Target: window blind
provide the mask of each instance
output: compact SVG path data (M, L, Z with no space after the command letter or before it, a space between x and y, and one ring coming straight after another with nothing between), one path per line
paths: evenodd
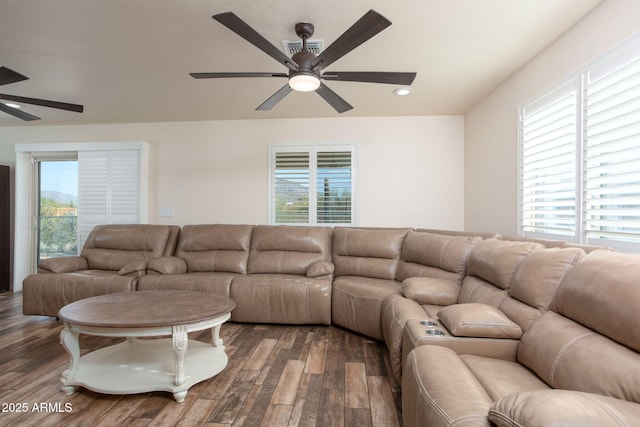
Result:
M610 239L640 243L640 58L623 65L607 74L589 80L587 85L585 185L585 231L588 239L605 240Z
M575 235L576 193L576 108L577 98L575 90L566 88L542 102L523 109L521 120L521 163L520 167L521 219L521 231L566 236Z
M275 223L279 224L292 223L309 223L309 185L310 181L309 158L309 152L278 152L275 156L274 181L273 186Z
M324 224L351 224L351 192L352 188L351 169L351 152L318 152L317 157L316 182L317 188L317 222Z

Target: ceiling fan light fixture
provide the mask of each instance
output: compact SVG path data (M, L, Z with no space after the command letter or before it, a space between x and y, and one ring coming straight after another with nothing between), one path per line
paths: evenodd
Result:
M401 88L396 88L393 93L399 96L404 96L409 95L412 91L413 90L409 87L399 87Z
M320 87L320 79L316 75L312 73L299 72L291 75L289 79L289 85L293 90L301 92L309 92L314 91Z

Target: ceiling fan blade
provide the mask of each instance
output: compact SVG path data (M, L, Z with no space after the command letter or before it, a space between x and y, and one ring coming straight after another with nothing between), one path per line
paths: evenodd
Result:
M0 69L0 85L4 85L26 80L29 78L6 67L2 66Z
M237 34L257 47L283 65L292 70L297 71L298 69L298 65L281 51L233 13L234 12L226 12L212 16L212 18L219 22Z
M24 97L5 94L0 94L0 99L41 106L58 109L82 113L84 108L82 105L47 100L41 99Z
M338 113L342 113L352 109L353 107L328 87L321 83L320 87L316 91L319 95L333 107Z
M327 80L336 81L368 82L373 83L381 83L403 85L411 85L416 77L416 72L345 72L333 71L323 73L322 78Z
M16 108L10 107L0 102L0 111L6 112L6 113L26 121L40 120L40 117L35 116L20 110Z
M311 68L318 70L323 69L377 34L392 23L374 10L370 10L355 23L318 56L311 63Z
M294 90L287 84L280 89L273 95L269 98L266 101L256 108L256 110L270 110L279 102L286 96Z
M288 74L284 73L253 72L201 72L199 73L189 73L193 78L198 79L221 78L233 78L256 77L288 77Z

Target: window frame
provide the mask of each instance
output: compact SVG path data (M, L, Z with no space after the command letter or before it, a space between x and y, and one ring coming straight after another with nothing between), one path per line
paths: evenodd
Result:
M269 144L268 189L268 224L273 225L318 226L357 226L357 145L354 143L317 143L311 144L289 143ZM351 152L351 223L318 223L317 218L318 214L316 181L317 175L317 154L324 152ZM275 200L275 188L276 154L286 152L305 152L309 153L309 222L280 222L276 223Z

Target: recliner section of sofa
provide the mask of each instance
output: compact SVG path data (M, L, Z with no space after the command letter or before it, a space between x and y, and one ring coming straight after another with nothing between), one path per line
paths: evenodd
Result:
M453 305L443 307L430 304L422 305L425 319L429 319L436 324L436 329L442 335L430 335L420 321L408 320L402 332L401 360L414 348L423 345L445 345L459 354L468 353L514 361L520 337L548 308L552 298L565 275L576 265L585 254L581 248L546 247L533 242L522 242L488 239L478 244L470 254L467 275L464 279L458 301ZM494 257L502 262L485 262ZM405 306L410 305L411 301L404 301Z
M238 276L247 274L248 262L253 226L248 225L204 224L202 225L186 225L182 228L176 250L175 255L155 259L148 263L147 269L149 274L141 278L138 285L138 290L189 290L210 292L229 297L232 280Z
M407 235L403 244L396 279L402 286L402 292L388 295L382 302L380 315L382 334L389 351L390 361L394 376L399 380L401 375L401 355L402 335L408 319L425 319L425 313L420 304L421 301L445 306L457 302L462 282L466 274L467 260L473 248L483 239L479 236L459 234L454 235L412 230Z
M328 227L260 226L256 226L253 231L248 262L248 274L233 278L230 297L236 302L236 307L232 313L232 320L241 322L299 324L331 324L331 304L332 282L334 267L331 261L331 241L333 229Z
M640 417L640 333L633 326L637 319L637 308L640 304L640 289L637 285L640 269L639 256L600 250L587 254L563 275L548 307L524 332L517 349L516 359L512 361L472 354L459 354L450 348L439 345L418 346L410 352L404 365L402 381L403 418L405 426L457 426L461 425L488 426L492 423L499 426L531 425L636 426Z
M133 224L123 225L101 225L94 228L89 235L79 256L43 259L38 265L38 274L29 275L23 282L23 313L52 316L56 316L60 308L76 300L109 293L135 291L139 279L146 274L147 263L153 259L174 253L180 229L176 226Z
M335 269L332 293L332 323L377 339L383 339L380 316L382 301L389 295L395 294L399 295L401 291L401 283L395 280L403 244L409 228L393 229L345 228L334 229L332 252Z

